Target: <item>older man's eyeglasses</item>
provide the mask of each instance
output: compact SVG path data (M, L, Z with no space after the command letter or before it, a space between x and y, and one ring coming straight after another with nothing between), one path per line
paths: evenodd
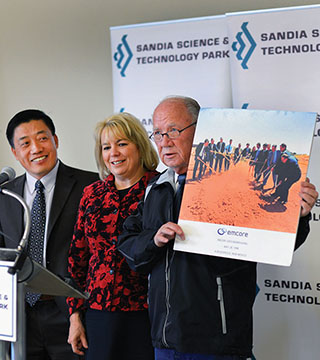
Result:
M155 142L160 142L163 138L165 135L170 139L174 139L178 138L183 131L189 128L197 123L196 121L192 123L184 128L180 130L175 128L173 128L169 131L164 133L159 132L161 131L156 131L152 133L149 137L151 139Z

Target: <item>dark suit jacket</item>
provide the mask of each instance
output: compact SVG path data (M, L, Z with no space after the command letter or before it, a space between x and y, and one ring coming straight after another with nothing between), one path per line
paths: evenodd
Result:
M203 148L204 144L205 143L200 142L197 146L195 152L195 160L198 161L198 156L200 156L200 154ZM202 160L205 161L209 161L210 150L210 146L208 145L204 150L204 152Z
M198 156L199 156L204 144L205 143L201 142L197 145L195 152L195 160L197 160Z
M47 235L46 262L47 269L58 275L65 277L68 276L67 264L68 253L76 219L78 208L82 193L84 187L99 179L98 174L69 167L60 162L56 180L49 221ZM16 248L22 236L24 228L23 209L18 201L6 195L0 194L0 230L8 236L0 235L0 247L12 248ZM24 187L26 176L22 175L7 184L3 187L23 196ZM56 297L56 301L61 310L67 312L67 307L65 302L65 298Z
M250 157L248 156L252 153L251 152L250 148L245 147L242 151L241 155L243 156L241 157Z
M223 153L225 149L225 144L226 143L222 142L219 141L216 145L217 151L220 151L218 152ZM222 156L221 154L218 155Z
M214 159L214 157L215 153L213 152L217 151L217 149L216 144L214 144L210 143L209 146L210 154L209 152L209 157L210 161Z

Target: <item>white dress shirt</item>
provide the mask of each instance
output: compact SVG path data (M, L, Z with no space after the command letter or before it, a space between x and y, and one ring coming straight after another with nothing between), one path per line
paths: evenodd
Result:
M46 263L46 251L45 251L47 244L47 236L48 224L54 191L59 164L58 160L57 163L53 169L46 175L40 179L44 187L44 191L46 204L46 220L44 242L43 261L44 267ZM34 178L33 176L26 172L26 179L24 189L24 198L31 212L34 197L35 198L36 193L35 188L35 184L38 179Z

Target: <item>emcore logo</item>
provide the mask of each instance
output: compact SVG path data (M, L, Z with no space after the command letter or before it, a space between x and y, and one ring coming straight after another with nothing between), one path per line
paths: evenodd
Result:
M231 236L244 237L248 237L249 234L247 232L235 230L228 230L224 228L219 228L217 231L218 234L222 236L226 234L227 235Z
M126 34L122 36L121 41L122 41L117 47L117 51L115 52L113 57L117 64L117 67L121 70L120 73L122 77L125 77L125 72L133 56L132 52L127 42L126 37L127 39L127 34ZM123 50L123 49L123 47L126 53L126 55Z
M241 61L241 65L243 69L248 69L247 63L253 52L256 46L256 43L247 28L248 22L244 22L241 27L242 31L238 32L236 36L237 41L232 42L232 49L236 52L236 56L239 61ZM246 44L243 38L243 34L245 35L248 42L249 42L250 46L247 50L246 54L245 54L243 58L243 53L246 47ZM238 49L238 44L240 45Z
M219 235L223 235L228 231L224 228L219 228L217 231Z

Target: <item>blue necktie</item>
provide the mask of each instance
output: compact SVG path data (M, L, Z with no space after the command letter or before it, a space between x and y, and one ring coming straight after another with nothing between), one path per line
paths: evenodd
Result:
M174 221L177 222L178 220L181 204L182 196L184 188L186 178L186 174L180 174L178 177L178 186L177 190L175 194L174 201Z
M33 202L32 206L31 215L31 226L28 243L28 253L31 258L38 263L43 264L44 239L46 219L46 207L45 200L44 187L40 180L38 180L35 185L36 195ZM41 295L36 293L30 292L26 292L26 300L32 307L38 301Z

